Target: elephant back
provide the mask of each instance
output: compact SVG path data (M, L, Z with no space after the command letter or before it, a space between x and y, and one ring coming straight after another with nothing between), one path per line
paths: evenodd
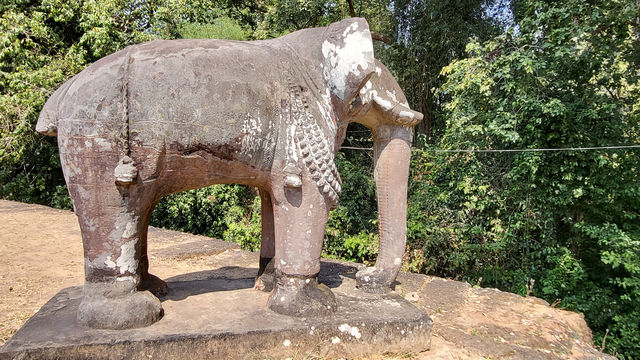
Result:
M245 163L260 169L269 169L272 165L278 134L277 128L280 117L280 99L284 90L277 71L269 62L278 60L279 53L268 46L268 42L242 42L218 40L173 40L169 41L155 41L142 44L129 54L128 80L129 106L128 117L132 147L163 148L181 154L206 153L225 160Z

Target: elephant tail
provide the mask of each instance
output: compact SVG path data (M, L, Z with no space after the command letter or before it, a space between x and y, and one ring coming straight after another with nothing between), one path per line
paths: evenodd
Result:
M59 111L59 104L64 99L68 89L76 78L74 77L66 82L53 93L46 102L40 113L35 129L38 132L50 136L57 136L58 122L60 116Z

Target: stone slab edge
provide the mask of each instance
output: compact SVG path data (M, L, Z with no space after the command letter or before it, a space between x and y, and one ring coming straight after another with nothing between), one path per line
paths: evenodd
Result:
M364 299L355 308L372 306L370 313L346 311L344 319L338 316L323 319L303 320L297 324L277 330L249 329L243 332L220 332L182 335L177 328L174 334L164 334L137 340L119 338L116 331L112 331L113 336L96 336L87 328L76 343L57 343L39 340L34 342L28 339L40 338L37 333L44 324L68 323L75 314L79 299L69 299L68 292L78 293L80 288L68 288L59 292L10 339L0 350L0 359L150 359L210 359L214 358L245 359L320 357L325 358L350 358L376 354L392 353L403 354L422 352L429 349L433 322L430 318L401 297L386 295ZM399 304L410 311L402 311L403 315L395 319L385 318L375 319L376 308L386 303ZM359 300L345 294L337 294L339 304L345 306ZM58 311L65 300L69 306L66 311ZM97 333L104 335L104 330Z

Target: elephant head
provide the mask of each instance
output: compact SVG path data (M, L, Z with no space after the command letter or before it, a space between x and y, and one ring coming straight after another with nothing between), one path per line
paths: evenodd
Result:
M326 84L331 101L337 127L336 150L343 141L348 123L357 121L371 129L374 141L376 190L379 214L380 252L375 267L366 269L358 273L357 277L360 287L373 292L383 291L389 287L395 279L400 267L406 244L406 226L407 184L411 151L410 147L414 126L423 119L423 115L410 109L405 95L389 70L381 62L374 58L372 40L368 25L364 19L354 18L332 24L325 30L321 47L321 61L322 77Z
M318 31L315 35L302 32L298 33L306 40L297 50L310 56L319 56L321 73L331 105L331 121L335 122L336 131L335 152L343 141L348 123L357 121L371 129L374 141L376 190L379 214L380 251L375 267L366 269L358 273L357 277L360 287L373 292L384 291L391 286L399 270L406 245L406 224L407 184L411 151L410 147L414 126L423 119L423 115L410 109L405 95L389 70L381 62L374 58L372 38L366 20L359 18L351 18L332 24L326 28L309 31ZM309 45L309 35L321 39L320 51ZM291 41L294 45L299 41Z

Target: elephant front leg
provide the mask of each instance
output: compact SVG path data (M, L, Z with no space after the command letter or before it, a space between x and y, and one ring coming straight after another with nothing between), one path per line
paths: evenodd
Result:
M259 262L259 268L254 287L254 289L268 292L273 289L274 273L275 241L274 218L273 207L271 197L267 191L260 189L259 192L261 200L262 226L262 237Z
M147 326L159 320L163 314L161 303L154 295L147 291L138 291L142 286L143 275L141 271L141 253L144 246L142 242L143 228L147 225L135 205L135 196L120 193L114 184L94 184L69 184L69 188L79 220L82 234L85 258L85 281L82 298L77 315L79 322L90 327L106 329L123 329Z
M323 197L313 181L303 181L302 187L296 188L290 187L280 188L280 197L274 202L275 244L275 278L274 289L269 297L268 306L271 310L286 315L303 317L328 315L336 311L337 305L335 297L328 287L323 284L318 283L317 278L320 268L320 260L325 228L328 216L328 208Z

